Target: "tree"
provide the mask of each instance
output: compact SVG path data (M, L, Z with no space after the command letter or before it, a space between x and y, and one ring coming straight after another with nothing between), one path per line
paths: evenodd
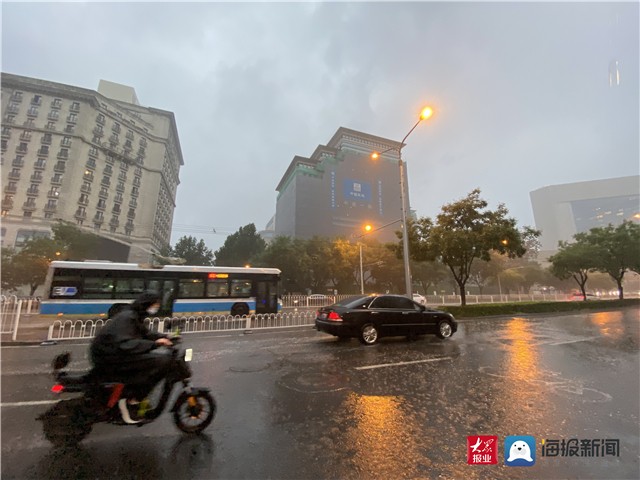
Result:
M307 247L308 241L300 239L295 239L285 236L277 236L267 245L265 249L256 261L256 265L281 269L281 280L283 290L288 293L295 292L302 292L309 286L312 281L312 272L313 266L307 252Z
M52 226L53 238L57 244L57 248L60 254L57 258L68 260L73 260L82 261L91 258L100 258L100 241L98 236L81 230L77 226L61 220Z
M167 257L172 256L185 259L187 265L204 266L213 265L213 254L201 238L198 242L195 237L189 236L182 236L177 242L174 247L170 249L169 255L164 255Z
M620 299L624 299L623 288L623 279L626 271L631 270L638 273L640 269L640 225L626 221L616 227L610 224L606 227L593 228L581 238L598 251L591 259L596 270L608 274L616 283Z
M536 231L527 227L523 232L516 229L516 219L507 217L508 211L502 203L494 210L487 209L488 203L480 197L480 189L475 189L463 199L443 206L441 213L437 215L435 224L430 218L422 218L410 228L411 255L416 260L429 260L440 259L450 270L458 286L461 298L461 305L466 305L466 284L469 279L474 259L490 261L490 252L495 251L510 258L521 257L527 252L524 243L525 235L535 235Z
M56 240L47 238L36 238L26 242L25 246L14 256L11 265L13 271L13 278L17 285L29 285L30 291L29 295L33 296L38 286L44 283L50 262L58 257L60 253L60 245Z
M0 278L1 282L1 286L3 294L6 292L11 292L21 285L17 283L16 274L16 269L13 263L14 258L17 252L11 248L1 248L1 265L2 269Z
M222 247L215 252L215 265L222 266L244 266L258 259L260 254L265 250L266 244L263 238L257 234L255 225L252 223L240 228L237 232L227 237Z
M571 243L559 241L559 252L549 258L549 260L552 264L550 270L553 275L561 279L572 278L578 283L584 299L586 301L586 284L590 272L594 271L594 256L599 255L597 247L585 241L585 233L574 234L575 243Z

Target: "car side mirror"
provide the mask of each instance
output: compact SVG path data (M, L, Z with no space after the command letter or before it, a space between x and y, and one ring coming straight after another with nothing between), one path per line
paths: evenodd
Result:
M420 309L421 313L422 312L426 311L426 306L424 305L419 305Z

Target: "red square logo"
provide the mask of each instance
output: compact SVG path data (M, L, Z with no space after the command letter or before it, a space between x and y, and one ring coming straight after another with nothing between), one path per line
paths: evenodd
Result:
M474 436L467 436L467 462L471 465L481 465L498 464L498 436L490 436L476 435Z

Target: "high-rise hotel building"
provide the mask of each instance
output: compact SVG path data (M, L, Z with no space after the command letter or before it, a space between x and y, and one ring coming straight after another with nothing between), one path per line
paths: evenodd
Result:
M38 79L1 73L2 145L2 247L19 247L30 238L50 235L50 226L60 219L96 233L112 247L105 248L105 256L113 260L148 261L151 253L169 244L180 169L183 162L174 113L140 105L133 88L101 80L97 91Z

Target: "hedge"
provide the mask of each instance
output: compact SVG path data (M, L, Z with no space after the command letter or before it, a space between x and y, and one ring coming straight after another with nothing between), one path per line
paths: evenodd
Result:
M529 302L507 303L485 304L476 304L464 306L444 306L438 308L452 314L457 318L490 316L495 315L512 315L528 313L542 313L563 312L585 310L606 310L624 307L640 306L640 299L625 299L623 300L600 300L552 302Z

